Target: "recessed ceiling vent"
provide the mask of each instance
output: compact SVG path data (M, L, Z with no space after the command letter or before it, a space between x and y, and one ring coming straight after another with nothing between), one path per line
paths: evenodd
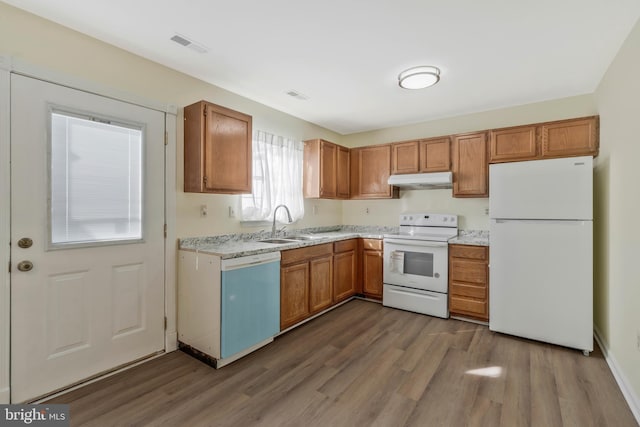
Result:
M290 90L285 93L288 95L299 100L308 100L309 98L309 97L295 90Z
M169 39L181 45L189 48L199 53L203 54L208 52L207 48L201 44L194 41L182 35L176 34Z

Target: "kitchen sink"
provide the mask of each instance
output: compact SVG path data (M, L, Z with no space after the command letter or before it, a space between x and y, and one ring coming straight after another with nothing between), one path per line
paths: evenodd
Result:
M267 239L259 240L259 242L266 243L281 244L285 244L294 242L295 241L290 239L274 238L270 238L272 239Z
M288 240L299 241L304 241L316 239L315 237L309 236L288 236L284 239Z

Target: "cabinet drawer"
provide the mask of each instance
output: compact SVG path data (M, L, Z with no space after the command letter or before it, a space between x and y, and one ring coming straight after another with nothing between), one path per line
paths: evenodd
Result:
M469 259L486 260L488 257L488 248L484 246L458 245L453 244L449 246L449 253L451 257L465 258Z
M325 244L317 245L296 249L287 250L281 251L281 265L284 265L292 263L303 260L311 259L317 257L333 253L333 243L327 243Z
M363 249L366 250L382 250L382 240L378 239L362 239L363 241Z
M469 283L486 284L487 282L487 268L485 262L474 260L468 260L457 258L452 258L450 264L450 276L452 281L471 282Z
M452 295L455 295L480 299L486 299L487 295L486 289L486 285L475 285L463 283L456 282L452 282L449 290Z
M483 318L487 318L487 305L486 301L480 301L462 297L451 295L450 298L450 313L458 312L467 313L479 317Z
M349 251L356 250L357 244L357 240L355 239L349 239L351 240L347 240L336 242L334 244L334 253L337 253Z

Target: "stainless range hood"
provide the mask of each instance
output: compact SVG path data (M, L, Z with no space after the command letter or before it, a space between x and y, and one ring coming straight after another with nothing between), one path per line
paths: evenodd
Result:
M443 189L452 188L452 173L450 172L439 172L429 173L411 174L391 175L388 180L388 184L399 187L403 189Z

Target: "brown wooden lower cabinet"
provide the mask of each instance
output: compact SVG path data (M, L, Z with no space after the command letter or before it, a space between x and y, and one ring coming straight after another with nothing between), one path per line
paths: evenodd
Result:
M383 264L382 239L351 239L342 241L283 251L281 253L281 262L280 329L284 330L328 308L357 294L363 293L367 298L382 300Z
M483 321L489 321L489 304L488 247L482 246L461 245L451 244L449 248L449 307L450 315L470 318Z
M362 278L363 292L366 297L380 300L382 299L383 279L383 263L382 240L378 239L362 239Z
M308 317L310 313L309 304L309 265L307 261L302 263L294 264L281 267L281 283L280 324L282 330Z
M328 255L324 257L314 259L309 262L310 270L310 282L309 286L310 290L310 314L314 314L331 306L333 302L333 255Z
M281 251L281 266L280 323L281 331L305 319L315 313L331 305L332 300L333 272L333 243L324 244L289 250Z
M357 292L357 257L358 239L352 239L333 243L334 247L333 264L334 270L333 293L334 303L342 301L356 294Z

